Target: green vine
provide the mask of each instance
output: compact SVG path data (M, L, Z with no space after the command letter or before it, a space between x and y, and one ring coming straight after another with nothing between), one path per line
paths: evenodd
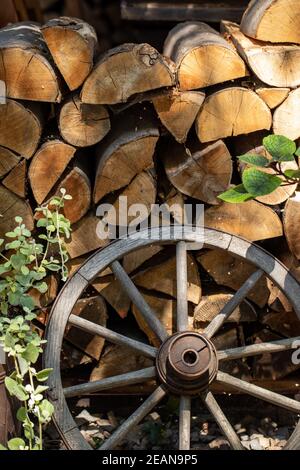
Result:
M297 149L296 144L288 138L278 135L270 135L263 139L263 145L267 156L256 154L246 154L238 157L239 161L247 167L242 174L242 184L233 187L218 196L221 200L231 203L241 203L258 197L267 195L272 193L279 187L294 184L300 182L300 170L298 164L297 167L295 158L300 156L300 148ZM296 168L283 170L283 163L293 163ZM271 172L262 171L270 168Z
M26 227L21 217L16 217L16 228L5 235L6 240L0 240L2 265L0 263L0 344L8 357L12 358L14 366L14 372L5 379L5 386L10 395L20 401L22 405L17 412L17 419L22 423L23 431L23 437L11 439L5 446L0 445L0 450L43 450L43 427L50 422L53 412L53 405L44 397L48 387L44 384L48 379L51 369L37 371L36 365L43 350L44 342L34 327L33 321L37 318L37 306L32 293L33 289L44 295L48 290L48 285L45 279L49 272L58 273L63 281L67 280L68 272L66 265L68 256L64 241L70 237L71 229L69 220L62 213L65 201L72 199L62 188L60 197L54 197L48 204L36 209L36 227L42 231L37 237L38 242Z

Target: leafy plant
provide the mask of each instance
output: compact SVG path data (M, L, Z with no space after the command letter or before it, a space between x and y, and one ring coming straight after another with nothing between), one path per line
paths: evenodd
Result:
M33 321L36 317L37 306L32 295L33 289L43 294L49 289L45 279L49 272L58 272L64 282L67 278L68 272L66 265L68 254L64 244L65 239L69 238L71 230L70 223L62 213L65 201L71 199L65 190L61 190L61 196L53 198L50 203L41 207L36 210L37 221L36 226L42 230L36 240L25 226L21 217L15 219L17 226L13 231L6 234L6 241L0 240L2 264L0 265L0 344L6 353L14 362L14 372L5 379L5 386L10 395L20 401L22 405L17 413L17 418L22 424L24 437L20 438L14 438L7 443L7 447L0 446L1 450L43 450L43 426L50 422L53 412L53 405L43 396L48 388L45 384L52 369L37 371L35 366L43 350L42 347L45 342L34 328Z
M280 186L294 184L300 182L300 169L295 169L283 170L282 163L289 162L295 162L295 157L300 155L300 148L297 149L296 144L288 138L278 135L270 135L263 139L263 145L270 158L256 154L246 154L238 157L239 161L246 164L246 168L243 172L242 177L242 184L232 187L218 196L221 200L231 203L241 203L254 198L270 194L276 190ZM269 168L273 170L272 173L262 171Z

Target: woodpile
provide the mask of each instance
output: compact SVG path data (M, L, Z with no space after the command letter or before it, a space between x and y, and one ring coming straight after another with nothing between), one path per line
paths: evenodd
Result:
M70 272L74 272L93 251L108 244L96 236L98 222L97 205L109 202L118 212L121 196L128 196L128 205L144 203L150 216L152 204L172 201L205 204L205 225L236 234L263 245L290 265L300 280L300 237L299 232L300 200L296 184L276 189L274 194L241 204L222 203L217 196L238 181L245 167L238 165L235 157L247 152L263 154L262 137L273 131L295 140L300 138L300 123L298 116L300 105L300 29L291 19L299 9L298 0L264 0L258 8L252 0L240 26L229 22L222 22L221 33L200 22L181 23L170 31L161 53L148 44L124 44L100 54L97 37L92 27L78 19L64 17L51 20L41 27L30 23L14 24L0 30L0 80L5 81L7 98L0 108L0 237L13 228L15 215L22 216L29 229L33 229L33 208L46 202L63 187L74 198L66 204L65 213L73 225L72 239L68 243ZM189 285L188 296L191 328L201 329L253 272L253 266L216 251L205 251L188 257ZM176 309L175 253L169 248L152 247L124 258L123 264L148 302L155 310L169 332L174 330L174 313ZM287 336L295 334L290 329L282 330L278 315L293 314L286 298L264 277L224 327L221 345L243 344L270 325L273 334ZM135 328L138 335L146 335L154 346L158 341L149 330L109 269L94 280L89 301L76 306L76 313L105 326L108 312L112 312L125 329ZM70 367L85 363L93 363L92 379L103 377L110 371L139 368L139 361L133 357L122 365L119 360L128 354L116 345L110 349L94 338L81 336L72 328L66 335L66 344L75 350ZM47 300L40 299L41 307L48 310L59 288L52 277L49 281L52 294ZM106 221L112 221L112 212L107 212ZM136 214L132 214L126 223L133 220ZM116 225L123 225L119 217ZM257 364L256 380L260 369Z

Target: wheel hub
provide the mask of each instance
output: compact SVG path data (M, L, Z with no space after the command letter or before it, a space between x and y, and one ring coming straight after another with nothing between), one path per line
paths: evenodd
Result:
M201 334L194 332L182 332L169 337L161 346L158 353L156 364L158 375L163 385L173 393L178 394L194 395L208 388L209 384L215 379L218 368L217 354L214 346L211 341Z

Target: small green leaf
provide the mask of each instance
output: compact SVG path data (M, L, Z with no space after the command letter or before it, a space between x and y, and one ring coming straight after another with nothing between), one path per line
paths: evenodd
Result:
M248 193L255 197L266 195L271 193L275 190L281 185L282 181L279 177L260 171L254 168L251 168L244 171L242 176L242 180L245 188Z
M238 159L243 162L248 164L248 165L260 167L268 167L268 166L270 162L267 158L261 155L253 154L244 154L246 155L239 156Z
M38 395L43 393L49 389L49 387L47 386L43 386L39 385L39 387L38 385L35 391L35 395L36 394Z
M24 220L20 217L19 216L15 217L15 219L16 223L21 224L23 221Z
M298 179L300 179L300 170L293 170L289 169L291 170L286 170L284 173L287 178Z
M45 423L49 422L54 412L54 408L53 406L48 400L44 399L40 404L39 406L42 418Z
M226 202L231 203L241 203L253 198L246 190L243 184L239 185L231 188L225 192L219 195L218 198Z
M285 157L289 157L296 152L296 144L291 140L284 136L278 135L269 135L263 139L263 144L266 149L272 156L274 161L278 161Z
M34 288L40 292L41 294L45 294L48 290L48 286L46 282L42 282L42 283L35 284Z
M27 414L26 409L25 407L21 407L17 412L17 417L18 421L23 422L25 422L27 419Z
M28 399L28 395L23 387L20 385L13 379L9 377L5 377L5 384L6 388L10 394L11 396L15 396L17 398L21 401L25 401Z
M44 370L37 372L36 377L37 381L40 382L44 382L48 380L50 373L54 370L52 369L44 369Z
M28 344L24 352L23 351L22 357L28 361L30 363L34 364L36 363L39 356L39 348L33 344L33 342L29 343L31 344Z
M296 156L300 157L300 147L296 150L295 154Z
M13 451L17 451L21 448L25 450L26 445L25 444L24 440L19 438L14 438L9 441L7 445L8 445L9 450Z
M24 276L28 276L28 275L30 272L27 266L22 266L21 269L21 271Z

